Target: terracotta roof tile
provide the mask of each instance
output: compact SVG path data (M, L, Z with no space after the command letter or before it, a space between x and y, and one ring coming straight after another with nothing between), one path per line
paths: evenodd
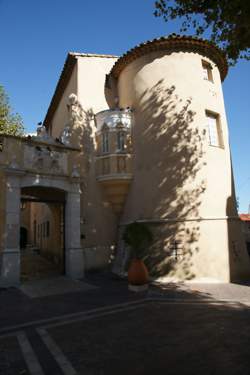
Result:
M227 61L223 52L217 46L210 42L206 40L195 37L172 34L171 35L164 37L157 38L140 44L130 50L119 58L114 65L110 73L117 79L123 69L130 63L140 57L152 51L160 51L164 50L172 52L177 51L185 51L202 53L208 57L217 65L220 72L222 81L224 80L227 74L228 68Z
M241 220L244 221L250 221L250 214L241 214L239 215Z

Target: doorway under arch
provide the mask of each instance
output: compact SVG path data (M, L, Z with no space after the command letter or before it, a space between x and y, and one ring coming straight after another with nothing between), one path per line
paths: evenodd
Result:
M65 213L66 192L60 189L40 186L21 187L21 226L23 221L28 225L29 237L29 241L26 240L25 246L21 246L20 260L21 266L21 281L27 281L60 275L65 273Z
M4 170L5 186L2 197L4 212L4 219L0 230L2 234L2 249L0 249L0 285L3 287L18 285L20 283L21 267L20 260L21 256L20 247L20 225L27 227L32 229L32 225L22 225L21 220L22 212L21 208L31 202L44 203L51 206L54 204L63 205L64 220L64 261L65 275L73 279L82 279L84 276L84 258L80 238L80 180L78 176L64 175L58 175L52 171L51 173L33 173L35 172L12 167ZM51 231L50 224L47 230ZM38 237L38 233L36 233L36 238Z

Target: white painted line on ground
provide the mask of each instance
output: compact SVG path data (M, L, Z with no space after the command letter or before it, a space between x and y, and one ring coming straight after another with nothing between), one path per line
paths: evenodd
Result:
M79 316L79 320L86 320L82 317L88 317L94 315L93 317L98 317L95 315L97 312L98 315L102 312L107 312L111 311L111 314L115 312L115 310L120 311L128 306L139 306L149 302L162 302L170 304L200 305L203 306L209 304L213 305L218 304L223 305L235 305L244 306L248 309L250 305L250 301L237 301L228 299L220 300L203 299L199 300L195 299L171 299L163 297L155 297L151 296L153 297L148 297L134 301L102 307L79 312L75 313L67 314L60 315L52 318L36 320L30 322L17 325L9 326L0 329L0 338L15 335L15 331L20 331L18 330L34 326L46 326L47 322L49 324L55 322L55 324L63 320L63 325L65 320L69 322L76 320Z
M47 323L64 319L68 319L79 316L86 315L90 315L95 312L104 311L108 310L125 306L136 305L138 305L147 301L147 299L143 298L144 299L139 299L135 301L126 302L124 303L111 305L97 308L84 311L76 312L78 313L65 314L53 317L53 318L42 319L16 325L8 326L5 327L0 329L0 337L2 337L5 332L18 330L29 327L34 326L42 325Z
M45 329L41 328L38 328L37 331L39 334L44 343L47 347L50 352L59 366L64 374L65 375L77 375L76 371L71 364L67 359L61 350L57 345L55 342Z
M196 299L178 299L180 298L174 299L167 299L163 297L152 297L147 301L156 302L162 302L172 304L185 304L200 305L204 306L209 305L237 305L242 307L242 305L247 306L249 306L250 304L248 301L238 301L230 299L223 299L219 300L213 299L215 300L207 299L200 299L202 300Z
M22 350L23 356L28 368L31 375L45 375L40 364L34 351L33 350L31 345L26 335L23 331L21 331L17 333L17 337L21 350Z
M225 302L215 301L209 301L209 303L204 303L195 300L191 301L180 301L172 300L172 301L161 299L156 298L154 299L150 299L146 300L142 303L137 305L117 308L113 308L112 310L97 312L90 315L84 315L58 322L53 323L53 322L43 326L42 328L46 328L47 329L76 323L90 320L115 314L129 311L134 310L138 308L143 307L148 303L156 303L174 305L190 305L200 307L207 307L208 305L215 306L225 306ZM239 307L243 308L241 304L232 302L230 303L227 302L226 305L229 305L233 307Z
M66 320L54 323L50 323L42 327L43 328L49 328L61 326L71 324L75 324L73 323L94 319L106 316L115 314L121 312L125 312L137 309L137 308L144 307L147 301L144 301L144 303L138 305L125 307L117 308L113 308L112 310L100 312L94 313L96 314L86 315L82 316L71 319Z

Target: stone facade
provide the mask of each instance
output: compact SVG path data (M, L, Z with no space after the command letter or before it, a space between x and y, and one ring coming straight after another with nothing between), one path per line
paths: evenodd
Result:
M40 201L49 200L52 196L59 197L63 194L65 195L65 225L68 229L65 235L65 274L73 278L80 278L84 276L83 256L80 241L80 211L79 207L80 197L80 187L79 176L75 176L75 172L73 162L74 153L78 153L78 149L67 147L60 144L52 143L47 140L14 137L10 136L1 136L0 173L1 195L0 248L0 286L17 285L20 281L20 220L24 219L21 208L21 198L25 200L32 198ZM67 162L60 168L56 168L56 170L51 167L55 159L57 163L61 159ZM40 154L35 158L27 158L27 148L30 149L28 153L33 155ZM29 211L30 219L35 214ZM38 159L39 165L36 164ZM25 222L28 222L26 217Z

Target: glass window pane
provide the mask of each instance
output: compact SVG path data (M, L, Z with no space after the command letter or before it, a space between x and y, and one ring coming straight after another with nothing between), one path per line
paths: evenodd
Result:
M109 152L109 134L106 132L102 134L102 152Z
M125 133L120 131L120 132L117 133L117 147L119 151L124 151L125 147Z
M209 137L210 145L217 146L219 146L218 127L217 126L217 118L213 116L209 115L208 117L207 115L208 125Z
M207 80L208 80L208 72L207 68L203 67L203 78Z

